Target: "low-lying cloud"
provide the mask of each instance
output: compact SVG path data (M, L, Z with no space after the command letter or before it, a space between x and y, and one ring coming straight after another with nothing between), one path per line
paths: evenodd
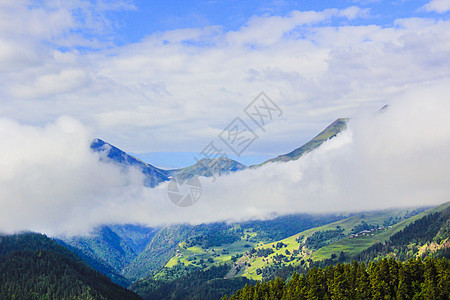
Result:
M95 225L114 223L139 223L151 226L175 223L196 223L218 221L232 221L256 218L265 218L275 213L348 211L378 209L395 206L429 205L438 204L449 200L450 164L450 124L448 117L450 110L450 83L446 81L409 88L407 93L396 99L385 112L353 116L348 129L316 150L292 162L267 164L260 168L252 169L221 177L214 184L211 178L202 178L203 194L197 205L186 208L175 207L169 200L166 193L167 182L152 189L142 187L142 174L132 169L125 174L116 165L100 162L97 154L90 151L89 144L93 137L88 129L72 118L63 117L44 127L26 126L10 120L0 119L0 232L31 230L54 234L75 234L89 232Z
M4 119L0 119L0 136L2 141L0 148L0 232L11 232L23 230L32 230L50 233L61 232L69 233L89 230L92 225L103 222L104 218L101 213L103 207L109 203L120 203L130 191L133 182L138 182L143 176L131 169L127 174L122 174L119 168L113 165L101 163L97 155L90 151L90 142L92 138L89 131L79 122L69 117L60 117L55 123L42 127L35 127L23 125ZM93 217L90 212L98 214Z

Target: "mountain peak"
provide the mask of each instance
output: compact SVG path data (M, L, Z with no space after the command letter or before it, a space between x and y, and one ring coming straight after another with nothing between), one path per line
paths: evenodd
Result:
M170 171L163 170L156 167L150 164L144 162L133 156L128 154L120 149L104 141L99 138L95 138L91 143L90 148L95 152L103 154L100 158L101 161L109 162L113 162L120 165L125 172L129 167L136 167L141 170L145 177L144 181L144 185L149 187L153 187L157 185L162 182L169 180Z
M301 147L297 148L290 152L271 159L264 162L260 164L251 166L251 168L258 167L269 162L286 162L291 160L295 160L299 158L306 153L311 151L315 149L328 140L334 137L346 128L349 118L339 118L334 121L315 137Z
M196 175L201 176L210 177L217 174L219 176L246 169L247 166L225 156L214 159L207 158L203 158L197 161L197 163L193 165L179 170L176 175L181 178L188 178L192 177Z
M100 158L102 161L115 163L121 166L125 171L130 167L136 167L140 169L145 176L144 185L149 187L153 187L164 181L168 181L173 176L187 179L196 175L209 177L217 174L219 176L246 169L246 166L225 156L214 159L204 158L200 160L195 164L182 169L168 170L160 169L150 164L144 162L133 156L106 142L99 138L95 138L89 147L94 151L103 154Z

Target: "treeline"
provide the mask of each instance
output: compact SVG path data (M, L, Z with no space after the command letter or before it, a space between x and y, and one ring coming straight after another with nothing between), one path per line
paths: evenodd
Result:
M392 259L383 259L377 262L371 262L367 267L364 262L360 263L355 261L350 264L339 264L322 268L314 268L301 275L294 273L291 279L286 282L279 278L269 281L246 286L230 297L224 296L222 300L238 300L281 299L285 300L294 299L427 299L450 299L450 264L448 259L428 258L424 259L411 259L405 262L396 261Z
M90 267L74 254L54 241L41 234L30 233L10 236L0 236L0 299L18 299L22 300L37 299L141 299L136 294L112 283L110 279Z

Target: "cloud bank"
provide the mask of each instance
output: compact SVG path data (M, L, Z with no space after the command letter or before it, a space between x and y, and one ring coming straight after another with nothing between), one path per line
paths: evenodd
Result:
M358 115L349 123L349 129L324 144L318 149L293 162L268 164L262 167L221 177L213 184L210 178L202 178L203 194L197 205L186 208L175 207L169 200L166 193L167 182L149 190L142 186L142 177L135 169L123 174L116 165L100 163L98 155L88 150L92 135L80 122L68 117L63 117L44 127L31 127L7 120L0 120L0 207L0 231L34 230L51 234L67 234L86 233L96 225L112 223L137 223L151 226L175 223L195 223L219 221L235 221L256 218L266 218L276 213L349 211L375 209L397 206L428 205L438 204L449 200L450 164L450 125L448 121L450 85L448 80L443 82L411 87L384 112Z
M120 169L113 165L100 163L98 155L91 152L89 147L92 139L89 131L80 122L68 117L61 117L53 123L42 127L37 127L22 125L8 119L0 119L0 136L2 141L0 148L0 232L11 232L23 230L31 230L50 233L61 232L72 233L91 230L91 226L104 222L106 216L102 214L94 215L90 214L101 212L103 206L111 204L118 204L127 199L127 194L133 191L133 182L140 182L143 176L131 169L127 174L121 173Z
M96 225L107 223L139 223L153 225L186 222L192 223L266 217L274 213L283 213L374 209L388 206L437 204L449 200L449 131L450 26L448 1L433 0L407 17L379 24L378 17L363 4L376 1L354 1L358 6L316 11L292 11L283 15L259 15L248 18L239 29L224 29L221 25L153 32L136 42L117 45L114 40L114 20L109 18L111 11L139 10L131 1L41 1L38 5L31 1L0 1L0 203L0 232L32 230L54 234L71 234L87 232ZM89 151L89 144L94 137L99 137L129 152L198 152L221 132L260 91L265 91L284 111L283 117L267 126L263 136L249 147L246 154L275 156L298 147L338 117L352 117L349 130L299 160L283 164L273 164L224 177L212 184L209 179L203 179L203 195L197 205L186 209L175 207L167 198L165 183L152 190L142 187L142 176L134 169L125 174L115 166L99 162L97 155ZM385 104L391 104L390 109L380 115L372 113Z

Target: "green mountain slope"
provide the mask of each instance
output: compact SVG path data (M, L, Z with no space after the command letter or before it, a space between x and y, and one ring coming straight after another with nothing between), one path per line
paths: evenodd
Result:
M321 145L326 141L334 137L339 133L344 130L349 119L347 118L339 118L332 123L321 132L315 137L311 140L302 146L286 154L280 155L278 157L270 159L260 164L254 165L250 167L257 167L270 162L286 162L291 160L295 160L299 158L306 153L311 151L315 149Z
M201 248L200 252L205 253L206 264L211 265L208 261L212 254L204 252L210 247L225 247L229 253L214 261L220 261L224 259L231 259L231 255L243 253L250 247L260 242L268 242L284 238L302 230L342 219L344 215L327 215L315 216L304 214L298 214L278 217L271 220L259 221L250 221L237 224L216 223L196 225L174 225L161 228L148 228L140 226L125 225L103 226L97 229L92 235L67 238L61 243L73 250L92 266L118 283L124 286L128 286L135 279L146 277L168 264L170 266L178 263L176 258L177 250L189 252L193 249ZM190 245L191 249L182 249L183 245Z
M358 255L363 251L378 243L383 243L392 236L404 229L410 224L434 212L448 209L450 203L446 204L424 211L424 208L396 209L362 213L355 215L343 220L301 232L285 239L256 247L250 251L246 252L235 264L235 271L233 276L240 275L255 279L261 279L271 274L275 270L290 266L306 266L312 262L324 261L333 262L350 260Z
M232 261L254 246L264 243L270 242L284 238L291 235L296 232L342 219L346 216L339 214L317 215L297 214L277 217L271 220L259 221L250 221L233 224L220 223L204 224L193 227L189 235L173 248L173 255L164 267L171 269L179 265L189 267L189 270L199 268L205 268L210 266ZM163 269L162 272L168 271Z
M91 267L98 271L109 278L115 283L123 287L128 287L131 283L131 281L123 276L103 259L89 253L85 252L78 248L72 246L68 244L61 240L54 240L59 244L65 247L77 255L85 262Z
M405 227L400 231L389 237L386 241L375 244L357 255L356 259L360 261L368 261L388 256L404 260L414 256L424 257L430 254L443 257L450 258L450 204L446 203L431 210L421 218L422 214L416 217Z
M296 232L342 219L347 216L341 214L335 215L330 214L322 215L297 214L297 215L280 216L271 220L259 221L250 221L233 224L220 223L204 224L193 226L186 225L182 228L166 228L161 231L161 235L155 238L151 251L141 255L136 259L135 264L138 268L133 266L132 270L139 270L139 266L144 270L154 270L149 277L136 281L131 288L142 295L149 295L164 286L168 287L174 284L178 286L196 274L210 268L221 267L226 264L226 271L223 276L209 279L215 284L210 285L203 283L204 288L209 290L220 289L229 290L238 288L249 281L240 277L234 278L225 278L231 267L231 263L250 248L263 242L268 242L289 236ZM180 231L184 233L184 238L179 238ZM165 254L163 258L157 250Z
M27 233L18 235L0 236L0 299L141 299L136 294L111 282L111 280L90 267L73 253L53 240L41 234Z
M288 266L278 270L268 277L271 280L246 286L227 299L264 299L268 294L270 299L444 299L450 298L450 267L448 258L450 257L450 201L402 221L390 228L395 232L382 242L377 243L362 251L355 256L346 258L341 254L338 260L328 259L316 262L312 261L295 266ZM359 234L353 233L353 242L363 238L367 241L377 235L376 230L364 230L359 226Z
M64 245L71 248L94 268L113 279L117 283L123 285L127 285L131 282L123 277L124 270L145 248L152 240L159 230L159 228L150 228L142 226L130 225L112 225L110 226L102 226L96 229L91 235L66 238L62 241Z
M160 268L174 255L176 246L182 241L187 238L192 230L193 226L187 225L175 225L162 228L153 238L148 244L145 249L126 266L123 271L124 276L133 280L147 276L156 270Z
M212 289L206 282L214 283L214 287L228 294L229 288L236 289L243 282L241 278L252 280L270 279L277 275L287 279L294 271L304 272L315 266L333 265L339 262L348 262L354 259L360 260L364 258L377 259L388 256L394 256L401 259L430 254L445 255L445 249L449 249L450 243L448 239L450 226L448 215L450 204L446 204L430 209L424 208L402 208L360 213L342 217L335 221L322 219L325 224L304 230L283 239L272 239L283 235L277 233L277 222L268 223L262 226L252 222L227 225L221 224L197 226L172 250L173 255L164 268L154 271L152 275L133 284L132 289L149 299L165 299L169 297L176 299L182 295L195 299L195 295L191 295L189 291L197 289L189 286L189 281L194 281L194 277L212 268L220 267L224 272L203 282L197 282L196 287L202 286L206 294ZM281 228L295 227L299 219L280 223ZM401 240L401 246L392 246L391 240ZM425 236L420 243L416 243L418 237ZM377 247L382 247L387 251L382 252ZM272 231L271 238L266 234ZM421 231L422 235L413 233ZM404 232L410 232L407 236ZM404 255L408 251L412 253Z

